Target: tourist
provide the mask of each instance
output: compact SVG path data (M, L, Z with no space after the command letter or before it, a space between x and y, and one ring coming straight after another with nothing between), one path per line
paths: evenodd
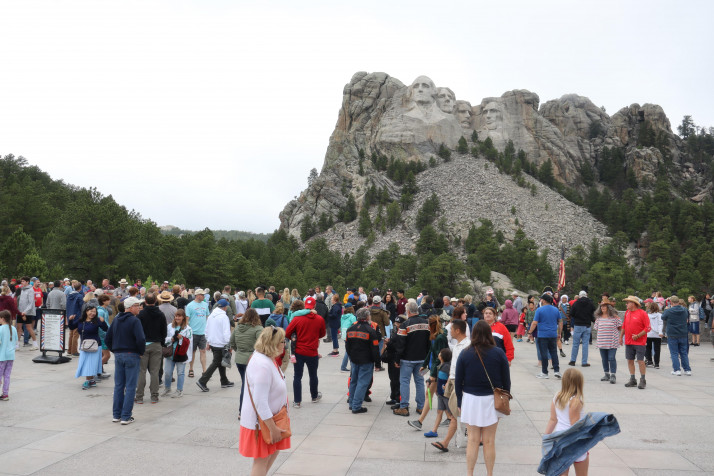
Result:
M406 305L408 301L406 299L404 290L398 290L397 293L397 315L406 315Z
M165 389L162 395L163 397L170 396L173 398L181 398L183 394L183 390L185 378L185 366L187 361L191 359L192 347L191 343L192 337L192 330L188 324L188 318L185 313L185 309L177 309L173 317L173 321L167 325L167 331L166 344L172 348L172 355L164 358L164 369ZM176 370L176 392L172 396L171 391L174 367ZM177 349L185 349L185 352L181 353L177 352ZM188 344L183 341L188 339Z
M506 327L501 323L497 321L496 309L491 307L486 307L483 311L483 320L490 326L496 346L502 349L508 358L509 364L514 359L515 351L510 333Z
M265 327L276 326L286 329L289 323L289 321L285 313L285 309L282 301L278 301L278 303L276 303L274 312L270 315L266 321Z
M265 289L259 286L256 290L256 299L252 301L250 307L256 310L260 317L262 325L264 326L266 321L269 316L274 310L275 306L271 300L265 297Z
M206 323L209 312L208 304L204 301L205 297L205 292L200 288L196 288L194 292L194 300L189 303L185 308L193 334L192 353L192 357L190 361L188 377L193 379L194 375L193 367L196 355L196 351L198 348L202 372L205 373L206 369L206 339L205 335Z
M94 377L102 373L102 355L99 351L100 345L99 329L108 330L107 324L103 318L98 316L97 308L92 305L88 305L83 311L80 318L74 317L71 318L69 324L70 329L76 329L80 336L79 357L78 365L75 378L85 376L85 382L83 382L82 389L86 390L97 385Z
M506 299L504 304L505 308L502 313L500 322L505 326L512 339L515 334L517 330L518 324L518 310L513 307L513 303L510 299Z
M556 342L560 337L562 330L562 321L559 310L552 305L553 299L550 294L544 293L540 299L541 306L535 312L532 324L531 323L530 333L538 332L537 337L536 344L539 350L539 358L541 362L541 373L537 375L537 378L548 379L548 357L552 360L555 378L561 378Z
M151 403L155 404L159 402L160 371L162 363L162 349L165 345L167 334L167 327L166 318L156 305L158 297L152 292L146 295L144 307L137 316L142 326L146 340L145 351L141 358L139 375L134 403L143 404L143 398L146 385L146 373L148 369L150 377L150 382L149 386Z
M319 360L318 350L319 346L319 340L326 335L325 321L314 312L294 317L286 329L286 335L296 334L295 347L295 360L293 386L294 394L294 408L300 408L302 400L302 379L304 367L307 366L309 377L310 392L313 404L317 402L322 398L322 394L318 390L318 377L317 373ZM314 310L316 300L312 297L308 297L304 302L305 308L309 310Z
M263 330L255 345L255 351L246 368L245 378L248 388L251 405L247 405L242 414L239 439L239 451L242 456L254 459L250 476L266 476L278 455L280 450L290 449L290 438L282 438L282 431L275 425L273 418L287 403L287 388L285 382L285 376L274 360L282 353L285 340L285 332L280 327L270 327ZM273 443L267 444L261 436L258 427L258 415L269 430Z
M626 348L625 348L630 376L629 382L624 385L627 387L637 387L644 390L646 386L646 378L645 380L646 368L644 360L646 345L646 338L647 334L650 330L650 321L646 312L642 310L639 298L635 296L629 296L623 300L627 303L627 309L625 316L620 338L624 335ZM640 374L640 380L639 385L635 377L635 369L634 362L637 358Z
M511 294L513 307L517 312L521 312L521 311L524 306L524 304L522 299L518 293L519 292L513 291Z
M247 366L253 353L255 344L263 331L263 327L260 322L260 317L255 309L248 309L238 323L230 337L229 345L231 349L235 351L235 363L241 378L241 391L239 399L239 407L238 418L241 416L245 383L245 374ZM278 302L277 308L282 307L282 303ZM284 315L282 315L282 321L286 320ZM282 329L282 326L277 326ZM286 326L288 324L283 322Z
M436 394L438 375L438 369L441 362L438 356L442 349L449 348L447 334L442 330L440 316L432 314L428 319L430 346L426 357L419 372L424 372L429 371L429 377L426 381L426 399ZM418 430L421 430L422 424L430 410L430 405L424 405L421 412L418 420L408 421L409 425Z
M688 339L688 324L689 316L688 309L684 308L679 298L676 295L669 298L671 307L663 312L662 317L663 326L662 333L667 335L667 342L671 357L673 369L672 375L678 376L682 375L681 368L683 368L685 375L692 376L688 355L689 350Z
M413 377L415 386L417 414L421 414L425 402L424 379L420 372L430 348L430 329L426 318L418 314L418 307L416 302L408 302L406 306L407 320L401 325L398 333L394 337L395 341L395 366L400 369L400 392L401 398L400 407L393 410L394 415L409 416L410 384Z
M146 339L140 322L136 316L140 311L140 302L138 298L130 297L125 299L123 304L125 311L116 316L106 336L107 347L115 356L115 385L113 397L113 422L119 422L123 425L128 425L135 421L132 413L141 357L145 350Z
M357 322L347 330L345 342L346 348L346 353L350 356L351 370L349 389L348 404L353 414L366 413L368 408L362 406L372 381L375 364L380 360L379 347L379 337L377 332L369 322L370 316L370 311L364 308L357 312Z
M453 322L460 320L466 321L466 309L462 306L456 306L453 312L453 316L450 323L446 325L445 330L446 330L449 347L452 348L457 344L457 341L452 334L451 331L453 327ZM471 333L468 324L466 330L466 338L470 340Z
M609 301L605 300L599 304L598 308L595 312L596 320L593 329L597 331L597 346L600 352L604 372L604 376L600 381L609 382L612 384L616 384L616 374L617 368L616 353L621 342L620 337L620 333L622 326L622 322L619 316Z
M98 303L99 305L97 309L98 316L104 320L109 326L112 313L110 302L111 303L112 296L106 293L98 296ZM106 345L106 334L107 330L100 328L99 331L99 336L101 341L102 363L102 368L101 373L97 376L101 379L106 379L111 375L104 372L104 367L108 362L111 356L111 353Z
M566 346L570 344L570 338L572 337L571 330L570 306L567 294L563 294L560 298L559 308L563 321L563 342Z
M324 295L320 292L316 292L314 296L316 301L315 308L315 312L325 321L326 331L325 341L329 343L332 339L329 324L329 317L328 317L332 303L326 303L324 299ZM337 352L340 349L337 347ZM332 356L337 355L335 354L331 354Z
M451 318L453 314L454 306L451 305L451 301L450 297L445 295L444 297L443 295L443 311L447 313L450 319Z
M535 345L535 335L530 331L535 314L535 304L530 298L527 304L527 308L525 314L525 322L526 332L528 336L528 342ZM538 350L538 354L539 366L540 364L540 353Z
M343 313L343 307L340 303L339 295L333 294L326 324L329 330L326 335L330 336L333 344L333 351L327 354L331 356L339 356L339 345L338 336L341 324ZM343 332L343 339L345 338L345 334Z
M379 354L383 353L384 339L389 338L392 327L391 321L389 317L389 313L381 307L381 297L378 295L372 298L372 304L369 308L370 316L370 321L374 323L378 328L379 340ZM375 364L375 372L383 371L381 359L379 359Z
M356 317L353 313L354 306L351 302L347 302L344 306L342 315L340 319L340 332L343 340L347 339L346 336L347 329L353 325L356 321ZM347 368L347 364L349 360L349 355L345 352L340 368L342 372L351 372L351 370ZM336 295L338 302L339 304L339 296Z
M456 363L456 370L454 384L458 407L461 412L461 421L467 425L468 433L467 456L467 473L472 475L478 458L479 444L483 442L483 451L487 474L492 476L495 459L495 437L499 419L505 415L495 410L493 387L510 391L511 385L509 363L504 352L496 346L491 329L487 322L478 321L472 330L472 345L461 352Z
M46 300L46 308L56 310L66 310L66 306L67 296L63 291L61 286L61 282L58 280L54 282L54 288L50 291Z
M0 290L0 311L8 311L10 314L10 325L13 325L12 321L16 320L17 310L17 306L11 290L6 284ZM16 338L14 341L16 350L19 349L19 342ZM17 328L21 330L20 326Z
M237 293L236 304L236 310L235 319L240 320L245 312L250 306L246 297L246 293L244 291L240 291Z
M0 313L0 380L2 380L2 392L0 395L0 401L9 401L10 378L15 358L15 354L18 340L17 330L12 326L12 317L9 310L3 309ZM3 286L3 289L10 289L7 286Z
M387 293L384 298L384 305L385 309L389 314L390 322L393 323L398 314L397 313L397 306L394 297L391 293Z
M18 310L17 317L17 327L18 335L22 334L23 330L23 325L30 335L31 341L31 346L30 350L38 350L36 336L33 328L34 324L34 317L36 312L35 299L35 294L31 285L29 277L22 277L20 286L21 292L17 305Z
M690 295L688 298L689 330L692 339L691 346L700 346L700 321L703 317L704 313L700 305L696 300L694 296Z
M171 292L167 291L163 291L158 297L159 304L158 308L164 315L166 319L166 324L168 325L173 323L175 314L177 310L177 306L173 304L174 300L174 296Z
M591 324L595 319L594 315L595 307L591 299L587 295L587 291L581 290L577 299L570 310L570 316L572 317L574 325L573 332L573 345L569 365L574 366L576 362L580 345L582 342L582 367L589 367L588 358L589 343L591 334Z
M228 346L231 337L230 324L230 320L227 315L226 310L229 305L228 301L224 299L220 299L215 308L208 317L205 330L205 335L207 343L207 349L212 352L212 362L196 383L200 390L204 392L209 392L207 384L217 368L219 372L221 388L226 388L233 387L234 383L228 380L226 369L222 364L224 350L227 349L231 352Z
M543 434L548 435L556 431L558 432L567 430L578 421L586 415L583 410L584 404L584 392L583 394L584 381L583 374L579 371L575 369L568 369L563 374L561 390L556 394L551 402L550 409L550 418ZM587 475L589 463L589 451L580 456L575 460L574 465L576 475ZM567 475L569 470L566 470L562 475Z
M653 300L650 299L645 301L647 304L647 311L650 322L650 330L647 334L647 340L645 358L645 362L646 366L654 366L655 369L659 369L661 349L661 345L663 330L663 323L659 307Z
M424 436L428 438L434 438L438 437L438 429L445 411L447 414L447 418L452 418L448 406L448 398L445 397L444 388L448 380L451 365L452 353L449 348L443 348L439 353L438 358L440 363L438 367L435 392L437 401L437 414L433 428L431 431L424 433ZM416 429L421 430L423 419L421 416L418 422L409 422L410 425ZM422 416L426 415L423 411Z

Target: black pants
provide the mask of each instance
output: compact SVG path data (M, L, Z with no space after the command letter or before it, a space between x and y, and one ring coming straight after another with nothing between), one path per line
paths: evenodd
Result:
M388 374L390 382L390 399L399 402L400 400L400 369L396 367L393 362L389 362L387 366Z
M648 337L647 339L645 356L645 360L648 364L654 362L655 366L659 366L660 360L661 338L652 338ZM652 354L654 349L654 361Z
M222 385L228 383L226 372L226 368L221 365L223 354L223 347L210 347L213 355L213 359L211 363L199 380L205 386L212 376L216 369L218 369Z

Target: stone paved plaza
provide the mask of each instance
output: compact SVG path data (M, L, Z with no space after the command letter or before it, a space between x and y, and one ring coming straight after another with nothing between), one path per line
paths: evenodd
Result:
M217 374L209 384L211 391L203 395L195 385L196 379L186 379L185 396L180 399L163 399L158 403L134 406L135 424L124 426L110 422L113 379L100 383L97 388L82 391L80 379L75 379L76 361L60 365L35 364L30 361L37 352L19 351L16 357L9 402L0 402L0 474L26 475L183 474L187 473L249 475L251 461L238 455L239 425L237 418L239 387L220 389ZM586 378L586 411L604 411L616 414L623 432L600 443L591 453L590 475L685 475L714 474L714 459L711 455L711 430L714 426L714 365L709 360L714 354L708 343L690 351L694 376L672 377L668 350L663 346L661 370L648 369L647 390L625 389L626 369L623 351L618 352L618 385L599 382L602 375L599 352L590 346L590 368L582 368ZM365 404L370 412L352 416L345 401L347 375L338 371L341 359L325 357L320 362L319 375L323 401L312 405L306 392L302 409L291 409L293 437L291 451L280 453L271 475L448 475L465 473L465 449L451 446L448 453L439 453L422 434L430 429L436 412L431 412L421 433L409 427L406 418L394 416L384 403L389 392L387 371L375 374L373 402ZM540 437L549 414L549 402L559 386L558 380L536 380L535 345L516 343L516 358L512 367L513 413L501 421L497 435L496 475L534 475L540 458ZM475 474L486 474L481 453ZM292 398L292 369L288 370L287 384ZM239 384L237 369L230 370L230 379ZM332 345L321 344L321 354L326 355ZM113 373L113 360L106 369ZM307 373L302 387L307 390Z

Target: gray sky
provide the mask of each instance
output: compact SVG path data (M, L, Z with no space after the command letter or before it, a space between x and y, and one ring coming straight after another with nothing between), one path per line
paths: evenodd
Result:
M661 104L675 129L686 113L700 126L714 126L714 95L711 90L714 67L711 60L713 1L572 1L412 2L256 1L10 1L0 0L0 154L22 155L57 179L98 190L161 225L270 232L279 226L278 214L285 204L306 187L309 169L320 169L341 102L343 87L356 71L383 71L407 83L422 73L471 103L517 88L535 91L543 102L571 92L586 96L612 114L622 107L646 102Z

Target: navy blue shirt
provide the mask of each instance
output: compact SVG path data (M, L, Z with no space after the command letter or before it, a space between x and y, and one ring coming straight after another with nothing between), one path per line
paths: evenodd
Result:
M505 353L500 348L494 347L482 353L483 366L473 346L469 346L460 353L457 360L454 381L458 407L461 407L463 392L478 396L493 395L493 390L489 381L488 376L494 387L501 388L510 391L511 385L509 364ZM489 373L487 378L486 371Z

